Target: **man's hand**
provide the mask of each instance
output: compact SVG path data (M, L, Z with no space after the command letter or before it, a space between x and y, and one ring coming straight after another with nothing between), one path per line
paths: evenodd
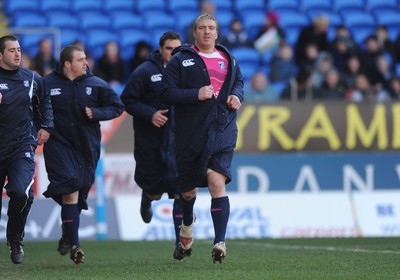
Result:
M235 110L236 110L240 109L241 105L241 103L239 99L236 95L229 95L227 99L227 104L228 108Z
M211 99L214 95L214 93L213 86L211 85L207 86L205 86L200 88L198 96L198 99L202 101L209 99Z
M93 118L93 112L91 108L87 107L85 107L85 111L88 118L91 119Z
M159 110L154 113L152 117L152 124L157 127L161 127L161 126L165 125L165 124L168 120L168 119L165 115L168 111L168 109L163 109L165 110Z
M50 136L50 133L43 129L40 129L38 132L38 145L41 145L47 142Z

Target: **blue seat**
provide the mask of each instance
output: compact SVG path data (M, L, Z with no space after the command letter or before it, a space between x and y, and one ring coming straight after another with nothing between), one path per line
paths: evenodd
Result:
M56 27L61 29L65 28L70 29L79 29L79 21L78 17L71 13L65 12L54 12L47 15L47 18L48 26L52 27Z
M163 12L149 12L145 14L145 26L151 33L153 29L162 28L166 30L170 30L171 31L175 29L175 19L167 14Z
M366 10L366 6L364 2L364 0L333 0L333 10L341 14L343 13L355 11L360 11L364 12Z
M383 11L378 12L375 14L376 22L379 25L387 26L388 29L392 29L393 28L398 30L400 27L400 12L396 10L391 10L393 11L387 11L383 12Z
M84 42L85 36L83 36L82 31L81 33L78 29L70 28L64 28L60 30L61 40L61 47L71 44L75 41L79 40Z
M60 0L42 0L40 3L40 10L45 14L49 14L55 12L65 12L70 11L71 4L70 1Z
M93 11L102 12L103 10L103 1L101 0L84 0L86 1L78 0L69 0L72 1L72 6L71 8L73 12L81 14L81 13L90 12L95 12Z
M33 57L37 54L39 47L39 43L42 39L46 38L53 39L49 34L43 33L38 33L34 34L28 34L20 35L19 37L19 41L21 46L22 52L26 52L29 56Z
M231 50L232 53L234 57L235 57L239 64L244 63L248 63L253 64L260 65L261 61L261 57L260 55L254 48L250 47L236 47Z
M266 19L266 14L262 11L256 11L258 12L242 13L241 14L244 29L248 32L249 38L250 40L254 40L259 31L264 24Z
M276 12L281 11L299 11L300 7L299 5L299 1L295 0L269 0L267 6L268 9Z
M365 0L367 9L368 10L373 13L383 10L384 11L388 11L392 10L393 11L398 10L398 7L400 3L399 4L397 0Z
M36 12L36 13L40 11L39 0L19 0L17 1L13 0L11 1L7 1L5 2L3 7L4 11L7 16L12 17L16 15L17 13L32 12Z
M309 18L310 22L317 16L320 15L322 15L328 18L329 22L329 26L335 28L343 24L343 21L340 15L337 13L333 11L320 11L316 9L317 10L313 10L306 12L307 17Z
M236 17L234 12L231 10L217 10L215 15L218 21L219 30L222 34L226 34L230 27L230 25L233 19Z
M134 49L136 45L139 41L144 41L148 43L148 44L152 44L151 37L151 35L147 32L145 30L139 31L133 33L129 31L125 30L123 30L118 32L118 37L120 38L119 42L121 53L122 58L127 59L131 58L132 57L134 53Z
M367 27L368 28L375 28L376 24L375 19L370 13L358 11L355 11L351 12L347 12L343 17L343 22L346 27L350 29L355 28L363 27L363 28Z
M116 41L119 39L117 35L114 31L109 30L105 30L100 28L101 29L93 29L85 33L86 37L85 43L89 51L93 56L93 57L96 61L103 53L105 44L110 41Z
M157 1L141 0L137 0L136 8L139 14L140 13L141 14L149 12L167 12L168 10L166 3L166 1L162 0Z
M103 29L107 30L111 29L111 20L106 14L98 12L92 11L94 12L85 12L80 14L79 17L80 29L84 32L86 32L92 29Z
M137 16L137 15L127 11L125 12L120 12L116 14L114 14L111 18L111 27L116 31L124 30L126 29L132 31L132 32L136 30L142 30L144 25L143 20L140 16Z
M196 12L198 15L200 12L199 1L195 0L184 0L186 1L178 0L169 0L168 3L168 8L170 12L170 13L174 14L177 13L181 14L183 12Z
M198 11L186 11L188 12L180 13L175 13L174 16L177 20L175 23L175 27L180 34L181 35L185 36L187 32L188 28L190 28L193 24L196 18L198 17L199 13ZM184 39L186 38L181 38Z
M118 11L130 12L134 13L135 9L134 1L130 0L110 0L108 1L104 1L103 10L105 12L111 14Z
M331 12L332 10L332 4L331 0L302 0L300 4L300 10L303 12L307 13L313 11L322 12L326 11L327 12Z
M265 12L265 8L264 1L262 0L236 0L234 3L234 8L237 13L240 14L244 12L244 13L255 12Z
M281 27L285 29L292 28L301 28L310 24L310 20L308 18L304 13L293 11L279 11L278 14L280 18L279 23Z
M20 28L24 27L28 28L32 27L46 27L47 22L46 18L41 15L42 14L31 12L26 12L22 13L16 13L12 20L12 26Z

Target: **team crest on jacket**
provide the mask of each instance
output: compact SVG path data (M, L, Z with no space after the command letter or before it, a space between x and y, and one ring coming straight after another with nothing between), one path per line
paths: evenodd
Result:
M156 74L151 76L151 81L154 82L158 82L162 80L162 74Z
M86 87L86 93L87 95L91 95L92 91L92 88L90 87Z
M27 87L29 87L29 81L27 80L24 81L24 86Z
M220 69L225 71L226 69L225 63L223 61L219 61L218 63L220 67Z

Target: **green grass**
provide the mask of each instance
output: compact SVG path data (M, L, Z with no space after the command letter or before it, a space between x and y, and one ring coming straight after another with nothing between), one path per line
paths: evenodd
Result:
M0 247L0 279L125 279L144 279L155 280L162 279L209 280L216 279L227 280L290 279L303 280L318 279L375 279L400 279L400 238L352 238L340 239L323 238L319 239L263 239L241 240L227 240L228 255L222 264L213 264L211 257L212 242L208 240L195 240L192 256L180 262L172 259L173 241L143 241L139 242L107 241L81 241L86 258L84 264L76 265L66 256L60 256L56 250L57 242L25 242L25 260L22 265L12 265L6 245Z

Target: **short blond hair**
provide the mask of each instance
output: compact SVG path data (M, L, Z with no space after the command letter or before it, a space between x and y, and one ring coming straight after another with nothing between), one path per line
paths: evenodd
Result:
M208 19L213 20L216 24L216 28L218 31L218 22L214 16L210 14L206 13L204 13L199 16L198 16L193 25L193 30L196 30L199 22L203 20Z

